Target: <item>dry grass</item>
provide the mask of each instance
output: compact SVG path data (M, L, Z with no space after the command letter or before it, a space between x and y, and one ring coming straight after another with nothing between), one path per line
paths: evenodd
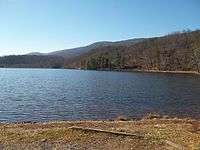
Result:
M200 149L200 138L199 121L195 120L183 119L165 119L161 118L153 117L153 119L143 119L139 121L88 121L66 122L33 123L21 124L0 124L0 148L11 149L117 149L115 150L121 149L125 150L132 149ZM137 139L137 136L129 136L118 134L112 134L118 132L139 135ZM74 126L82 128L86 128L91 130L78 130L71 128ZM99 132L91 131L93 129L102 130L106 130L106 132ZM113 132L111 135L109 131Z

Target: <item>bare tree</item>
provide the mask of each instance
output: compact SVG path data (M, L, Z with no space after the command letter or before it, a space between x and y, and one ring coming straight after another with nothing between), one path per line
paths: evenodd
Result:
M193 52L193 60L198 72L200 72L200 48L196 48L198 49L194 49Z

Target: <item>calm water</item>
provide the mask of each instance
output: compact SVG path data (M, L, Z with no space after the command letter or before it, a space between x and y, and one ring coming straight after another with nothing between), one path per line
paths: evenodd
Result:
M73 70L27 69L0 69L0 121L12 122L19 121L36 121L59 120L109 119L115 118L118 116L123 115L135 118L136 117L140 117L149 112L156 112L167 115L182 117L189 117L200 118L200 76L194 75L173 74L139 73L85 71Z

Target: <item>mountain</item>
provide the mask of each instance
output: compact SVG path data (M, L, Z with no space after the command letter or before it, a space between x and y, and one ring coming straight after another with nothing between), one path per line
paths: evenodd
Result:
M101 42L97 42L87 46L83 47L76 48L57 51L49 53L44 53L34 52L24 55L16 55L0 57L0 67L4 67L25 68L61 68L65 67L65 64L71 60L72 60L92 50L93 49L100 48L105 46L118 45L128 45L137 43L145 39L140 38L142 39L134 39L122 41L114 42L109 42L105 41Z
M30 53L26 54L28 55L32 55L39 56L46 55L44 53L36 52L32 52Z
M190 31L178 32L171 34L166 35L166 36L141 39L136 39L114 42L99 42L83 47L65 50L57 51L49 53L31 53L27 55L9 56L0 57L0 67L23 67L46 68L75 68L99 70L140 70L171 71L191 71L200 72L200 29L195 31Z
M122 45L130 45L140 42L144 40L144 38L139 38L141 39L133 39L121 41L113 42L105 41L93 43L93 44L83 47L74 48L70 49L66 49L58 51L56 51L48 53L43 53L35 52L27 54L28 55L48 55L59 56L63 57L67 59L79 56L90 51L90 50L103 47L105 46Z
M69 61L65 64L66 68L80 68L84 69L105 70L147 70L170 71L193 71L200 72L200 30L195 31L190 31L178 32L161 37L149 38L141 41L134 44L111 45L100 47L95 48Z

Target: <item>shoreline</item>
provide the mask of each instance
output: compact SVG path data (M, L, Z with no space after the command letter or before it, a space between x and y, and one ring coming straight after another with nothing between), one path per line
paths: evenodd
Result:
M101 69L99 70L97 69L96 71L107 71L122 72L132 72L147 73L164 73L168 74L166 73L175 74L189 74L200 75L200 72L194 71L169 71L155 70L144 70L130 69L126 69L122 70L124 69L118 70L114 70L116 69L112 70ZM88 70L86 69L75 69L78 70Z
M195 71L167 71L153 70L138 70L135 72L142 72L155 73L166 73L179 74L191 74L200 75L200 73Z
M130 120L124 121L120 120L108 121L56 121L40 123L12 123L0 124L0 148L11 149L25 149L23 148L32 149L92 149L114 149L118 150L125 149L156 149L160 146L160 149L166 149L170 147L176 149L177 147L185 149L196 149L200 148L200 121L192 119L164 118L157 118L155 116L151 118L144 118L140 120Z
M94 70L96 69L92 70L88 69L72 68L63 68L65 69L78 70L93 71L101 71L116 72L129 72L144 73L159 73L174 74L189 74L196 75L200 75L200 72L194 71L171 71L165 70L167 71L161 70L147 70L131 69L98 69Z
M161 116L156 114L157 115L151 114L146 114L148 115L138 118L127 118L124 116L120 116L114 119L86 119L80 120L82 119L76 120L53 120L35 121L3 121L1 122L0 120L0 125L10 125L27 124L49 124L59 122L73 123L82 122L116 122L120 121L129 122L139 122L147 119L148 120L158 119L171 120L188 121L199 121L200 123L200 118L182 117L176 117L165 115Z
M189 74L200 75L200 72L194 71L171 71L165 70L167 71L161 70L146 70L130 69L100 69L92 70L88 69L72 68L64 68L66 67L60 68L40 68L34 67L36 68L32 67L34 68L29 67L25 68L27 67L22 68L24 67L0 67L0 69L45 69L60 70L58 69L65 70L65 69L68 70L66 69L71 70L84 70L88 71L86 70L91 71L106 71L121 72L132 72L147 73L165 73L180 74Z

